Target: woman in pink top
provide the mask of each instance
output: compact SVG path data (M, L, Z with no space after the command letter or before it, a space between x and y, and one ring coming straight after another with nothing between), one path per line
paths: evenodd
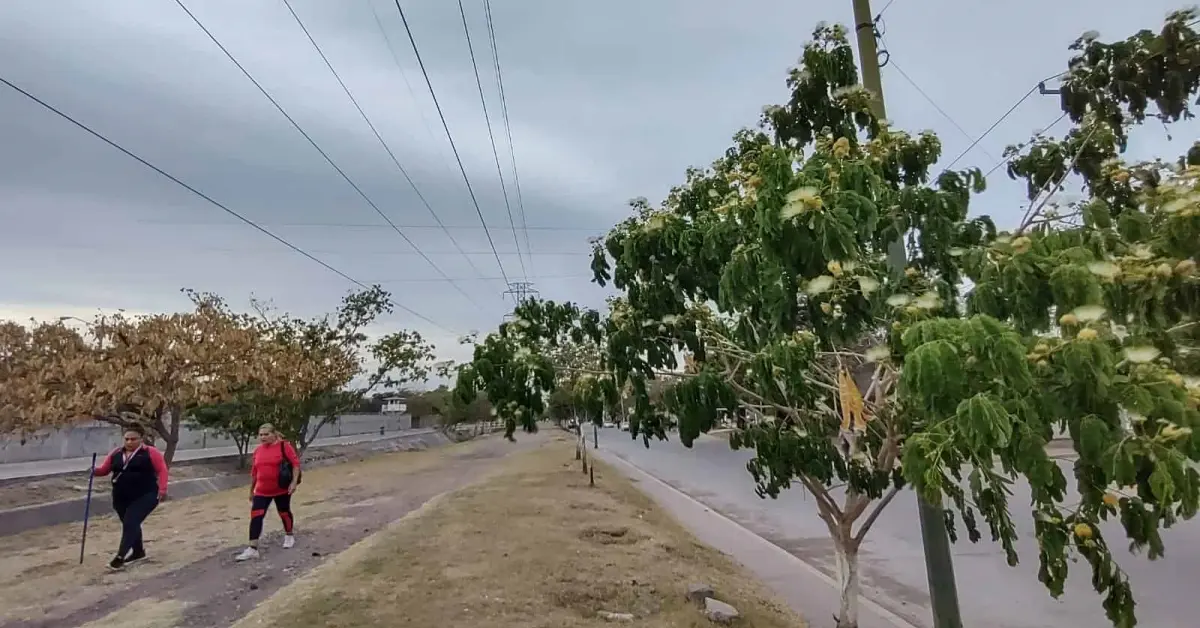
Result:
M112 474L112 504L122 524L122 533L117 553L109 564L110 569L119 570L129 563L146 558L141 527L143 522L166 495L168 483L168 469L162 453L154 447L144 442L144 432L139 426L125 430L123 446L111 452L94 471L94 475L101 476Z

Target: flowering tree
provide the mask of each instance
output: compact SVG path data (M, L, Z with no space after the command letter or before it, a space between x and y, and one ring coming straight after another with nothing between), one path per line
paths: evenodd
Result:
M1172 13L1161 30L1106 44L1090 34L1079 40L1063 83L1063 109L1074 126L1062 139L1037 138L1023 149L1010 148L1008 175L1027 181L1030 203L1014 230L1000 232L989 217L968 217L969 200L986 187L979 169L932 173L942 147L933 133L910 135L871 115L870 94L861 89L844 27L821 25L788 79L789 102L765 109L759 129L739 131L728 151L708 169L693 169L659 208L641 200L595 249L595 280L622 290L605 317L569 304L530 302L476 348L474 361L460 372L460 391L484 390L510 426L526 428L557 378L545 348L571 336L604 346L592 398L611 404L619 387L633 388L631 432L648 444L675 424L685 446L732 409L739 424L730 444L756 451L749 467L762 497L798 484L812 494L836 547L842 596L838 627L857 626L858 550L880 513L908 485L934 503L942 503L953 536L959 521L974 543L985 529L1015 565L1015 532L1006 484L1019 479L1030 484L1042 579L1052 595L1061 595L1071 561L1082 557L1113 625L1135 625L1133 594L1099 523L1117 519L1128 541L1154 558L1163 552L1160 529L1197 513L1200 476L1189 462L1200 459L1198 329L1200 286L1194 271L1200 248L1200 145L1181 159L1131 165L1120 159L1128 134L1154 110L1164 125L1190 115L1190 104L1200 90L1200 39L1190 25L1196 13ZM1079 455L1070 479L1044 449L1056 429L1068 432ZM1072 173L1081 179L1086 200L1064 204L1052 201ZM901 239L909 261L903 273L888 270L888 246ZM679 380L657 404L648 395L648 382L668 375ZM690 355L689 369L680 369L681 352Z

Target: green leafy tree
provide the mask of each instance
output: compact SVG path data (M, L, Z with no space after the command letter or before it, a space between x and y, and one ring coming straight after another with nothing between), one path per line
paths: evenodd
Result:
M1009 150L1009 176L1026 180L1031 204L1012 231L998 231L991 218L969 218L969 199L986 187L979 169L932 173L942 147L933 133L910 135L873 116L842 26L819 26L788 80L789 101L765 109L758 129L740 131L725 154L708 169L691 169L660 207L635 200L632 215L597 243L593 266L597 281L623 291L605 316L570 304L530 301L476 347L473 362L460 369L459 394L487 393L512 434L517 425L530 432L559 376L549 351L569 341L603 346L590 402L612 404L626 385L632 390L631 432L648 444L675 424L685 446L732 409L739 426L730 444L756 451L748 467L762 496L775 496L796 483L811 494L835 545L842 596L838 627L857 626L859 547L882 511L908 485L933 503L943 503L953 539L960 524L974 543L986 532L1017 563L1008 484L1020 480L1030 484L1042 581L1053 596L1061 595L1070 564L1081 559L1113 625L1135 626L1134 598L1127 577L1111 556L1101 522L1117 521L1128 542L1154 558L1164 553L1160 530L1197 513L1200 477L1191 463L1200 459L1200 364L1197 349L1200 284L1194 271L1200 250L1200 144L1182 157L1132 165L1120 157L1130 133L1150 115L1165 124L1187 117L1200 86L1200 38L1193 29L1195 10L1170 15L1162 29L1107 44L1088 34L1075 43L1063 84L1063 110L1075 126L1060 140L1041 137ZM1069 477L1044 449L1056 429L1069 433L1079 456ZM893 274L885 264L889 243L903 241L910 266ZM1052 202L1072 173L1082 182L1083 201ZM651 399L649 382L667 377L676 381L657 403ZM693 361L685 371L678 362L685 351Z
M188 417L190 423L194 426L212 431L233 440L238 452L238 468L244 468L249 447L258 433L259 427L265 423L272 423L277 420L278 404L275 398L256 392L244 392L233 397L230 401L200 407L192 410Z
M403 330L382 336L372 342L364 330L380 316L392 312L390 294L377 286L347 295L334 313L312 319L301 319L275 314L263 303L256 303L256 311L275 341L289 347L294 347L312 363L328 365L323 381L309 395L279 399L276 411L280 429L304 451L317 436L323 427L337 420L340 415L361 405L371 394L380 390L398 388L413 381L423 381L428 374L434 347L414 331Z

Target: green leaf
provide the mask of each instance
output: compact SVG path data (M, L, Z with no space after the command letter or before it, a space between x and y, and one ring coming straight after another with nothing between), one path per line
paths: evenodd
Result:
M1110 433L1109 427L1100 419L1094 415L1089 415L1081 421L1079 431L1079 452L1083 460L1093 463L1098 463L1109 445Z
M1175 492L1176 488L1170 472L1165 464L1156 464L1149 478L1149 485L1156 500L1161 503L1166 503L1170 502Z
M1007 447L1013 432L1013 417L996 398L986 393L979 393L961 402L956 411L956 422L974 450L980 452Z

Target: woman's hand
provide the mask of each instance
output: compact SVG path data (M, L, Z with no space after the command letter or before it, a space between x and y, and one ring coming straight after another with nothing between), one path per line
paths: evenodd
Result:
M292 495L296 489L297 487L296 483L292 483L288 488L287 491L288 495Z

